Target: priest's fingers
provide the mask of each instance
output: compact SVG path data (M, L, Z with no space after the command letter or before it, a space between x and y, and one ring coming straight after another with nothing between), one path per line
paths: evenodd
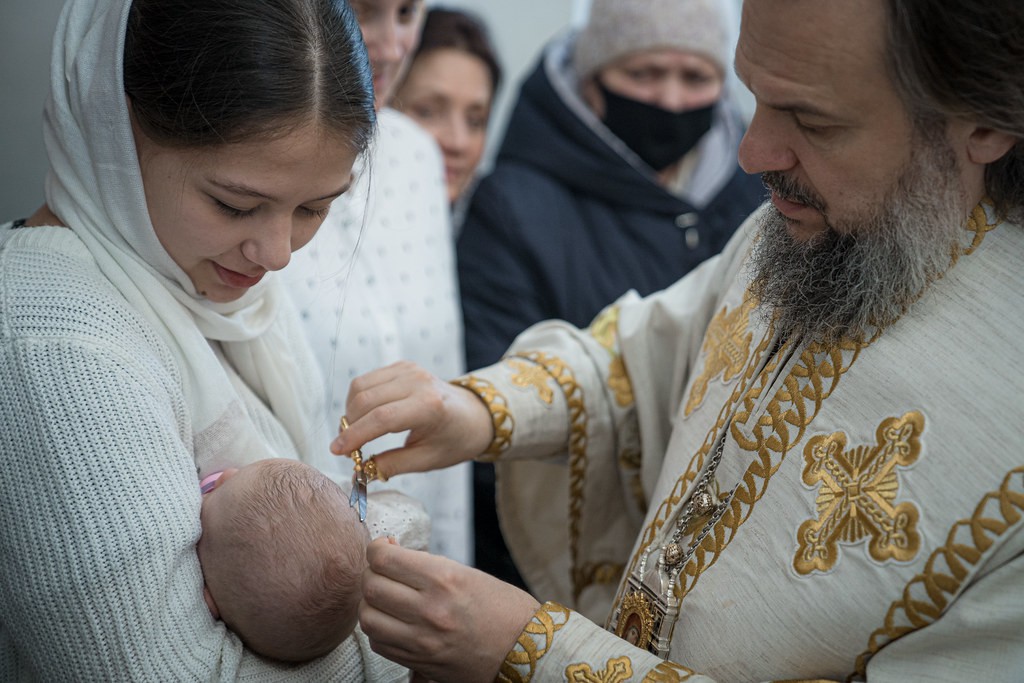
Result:
M454 452L447 450L441 450L427 446L412 446L392 449L375 454L370 461L375 469L375 479L386 481L394 476L408 473L432 471L454 465L463 461L445 456L452 456Z
M345 417L349 428L341 431L330 447L336 454L347 453L384 434L402 432L423 425L429 425L436 415L431 413L431 406L437 403L430 400L436 384L441 384L440 380L412 363L402 362L373 372L355 379L349 388Z
M388 380L360 388L354 384L347 403L347 419L349 428L341 432L331 445L331 450L336 454L349 453L363 446L366 442L387 433L409 432L406 443L408 449L417 449L418 463L406 463L407 453L398 458L401 449L397 449L378 463L382 475L387 476L409 471L422 471L451 465L474 458L486 450L493 436L493 424L488 407L472 391L443 381L408 362L401 367L395 366L389 371Z
M368 568L364 574L364 630L376 649L380 646L397 655L399 649L414 668L438 681L492 681L504 658L537 608L538 602L524 592L482 572L443 558L375 541L367 550ZM415 597L393 585L400 584L415 591Z
M366 554L367 568L364 573L364 598L369 594L376 606L386 611L393 610L401 611L409 607L409 602L417 600L420 596L400 592L395 586L411 591L421 591L430 585L429 575L444 558L420 551L403 548L391 539L376 539L367 546ZM372 584L369 592L366 586L368 582Z

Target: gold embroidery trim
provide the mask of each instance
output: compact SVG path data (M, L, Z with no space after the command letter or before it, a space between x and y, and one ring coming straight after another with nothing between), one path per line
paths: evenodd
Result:
M732 423L731 434L742 450L755 454L755 458L745 473L727 510L713 531L695 551L693 557L681 573L676 595L680 600L693 589L702 573L716 562L720 555L736 536L740 527L751 515L756 504L765 493L771 478L778 469L792 446L802 440L805 431L817 415L826 399L832 394L843 376L852 366L868 343L847 340L830 347L812 342L802 353L800 358L768 405L764 415L750 428L754 439L748 439L741 429L750 419L759 397L765 391L771 372L762 372L755 387L745 395Z
M677 664L670 662L663 662L649 672L643 679L643 683L681 683L688 680L696 674L692 670Z
M753 333L749 331L749 320L757 304L755 298L748 293L744 297L742 304L731 312L724 306L713 318L708 326L701 352L704 359L704 368L692 386L684 411L684 416L689 416L702 404L712 379L720 375L725 382L732 381L743 369L749 359Z
M628 408L634 405L635 398L627 369L617 346L620 306L612 305L599 314L591 324L588 330L590 334L611 356L608 371L607 385L613 394L617 405L621 408ZM641 462L641 451L631 445L625 445L619 455L620 466L624 469L623 475L639 509L646 509L647 503L640 476ZM632 444L631 434L620 435L619 444Z
M721 410L717 421L683 475L677 481L668 497L662 502L642 536L628 570L632 572L643 553L651 546L699 472L718 434L728 421L734 405L740 403L731 423L730 434L742 450L756 455L744 475L728 508L712 531L695 550L690 560L680 573L675 593L680 601L694 588L702 573L712 566L737 534L740 527L749 517L792 445L798 443L826 400L869 342L847 341L827 347L817 343L809 344L770 401L763 415L751 428L752 438L747 438L742 429L750 419L761 395L766 389L780 359L786 356L787 345L772 357L748 390L748 383L755 372L758 358L766 352L772 332L769 326L764 338L748 363L743 377ZM616 602L622 599L622 588Z
M616 347L616 341L618 334L617 330L620 312L619 305L613 305L606 308L595 317L588 329L589 334L603 347L610 353L615 353Z
M506 398L488 381L473 375L469 375L451 380L451 384L465 388L471 391L481 399L487 407L491 415L494 435L491 443L486 450L478 459L482 461L495 461L510 448L515 422L508 405Z
M631 383L626 367L621 355L617 355L610 361L609 368L608 385L612 392L619 407L624 408L632 406L635 400Z
M569 366L562 359L540 352L524 352L510 357L525 359L542 367L560 387L566 400L570 421L570 433L568 449L569 457L569 538L574 600L578 600L585 586L579 581L585 577L579 566L579 546L580 528L584 498L584 482L586 467L588 417L582 388L578 384Z
M921 548L921 537L917 530L919 511L911 502L894 503L899 486L896 468L909 466L917 460L921 451L920 437L925 427L925 418L920 412L910 412L899 418L893 417L886 420L876 430L876 447L862 446L847 450L847 435L841 432L816 436L808 441L804 449L805 465L802 476L803 482L810 487L820 484L817 500L818 517L802 523L797 533L798 550L792 563L797 574L808 575L815 571L826 572L834 568L839 559L840 545L854 545L870 537L868 546L870 557L881 564L889 560L905 562L914 558Z
M867 650L857 658L855 672L847 680L864 676L869 659L887 645L936 621L960 592L973 567L977 566L998 539L1021 525L1024 515L1024 493L1012 485L1024 475L1024 466L1011 470L1005 477L998 491L987 493L976 507L971 519L958 522L951 528L945 545L936 549L928 559L924 571L909 582L903 591L902 598L891 605L882 626L871 634Z
M626 408L634 404L634 394L629 376L617 345L620 306L614 305L607 308L595 318L588 329L590 335L610 354L611 358L608 370L608 378L607 383L613 394L619 407Z
M967 220L966 229L974 233L972 244L962 249L962 255L970 255L980 246L988 232L994 230L999 224L999 220L989 220L989 210L995 211L992 200L986 197L973 209ZM958 258L959 254L955 254L954 264Z
M595 672L589 664L584 663L571 665L566 668L565 677L569 683L623 683L629 680L633 674L632 664L629 657L624 656L608 660L604 670Z
M640 546L632 558L628 571L632 572L635 568L639 558L652 544L681 498L683 492L688 490L703 466L706 459L712 448L717 435L724 427L733 409L745 390L745 386L753 375L759 360L767 350L771 333L767 332L758 347L752 355L743 378L733 390L732 394L722 407L715 424L709 431L702 445L691 459L684 474L680 477L669 496L660 505L650 523L642 535ZM769 363L763 372L767 373L775 368L775 363ZM616 603L623 598L624 582L616 599Z
M543 367L515 359L509 359L504 362L511 369L515 371L511 379L512 384L523 389L533 388L537 391L539 399L550 406L553 400L554 392L549 383L550 376Z
M643 555L653 543L701 469L716 437L725 426L738 400L743 404L731 423L730 433L743 450L757 454L744 476L728 509L682 571L676 589L676 596L680 601L694 588L701 574L714 564L752 512L755 504L766 492L768 483L793 444L798 443L826 400L833 392L842 376L851 368L862 350L878 339L880 333L867 340L845 340L831 347L812 342L802 353L800 359L753 428L754 439L747 439L740 429L749 419L777 364L777 359L785 355L787 345L778 351L758 376L756 386L746 389L761 356L766 352L773 331L769 324L764 338L749 360L743 377L721 409L717 421L668 496L663 501L641 536L641 541L630 562L628 571L632 573ZM975 243L966 253L973 251L993 227L986 215L986 227L968 224L976 234ZM814 357L820 352L826 359L817 365ZM615 602L623 600L624 581ZM781 457L773 464L772 451Z
M505 660L501 666L496 680L500 683L527 683L532 680L539 662L550 649L555 635L569 620L572 611L554 602L546 602L538 609L517 640L516 644L506 656Z

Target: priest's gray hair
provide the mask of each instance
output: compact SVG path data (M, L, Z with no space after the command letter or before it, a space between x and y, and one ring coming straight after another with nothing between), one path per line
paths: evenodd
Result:
M888 36L888 65L895 83L911 113L923 125L964 118L1017 137L1018 143L1003 157L986 168L986 189L1000 214L1011 216L1024 214L1024 68L1024 2L1014 0L888 0L889 29Z

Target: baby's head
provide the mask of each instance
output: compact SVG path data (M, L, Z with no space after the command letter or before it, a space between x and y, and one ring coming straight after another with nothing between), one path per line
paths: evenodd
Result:
M284 661L306 661L326 654L352 633L356 624L368 533L340 488L318 470L292 459L261 460L239 469L227 469L203 497L201 516L203 530L197 549L206 582L205 596L212 613L234 631L250 649L264 656Z

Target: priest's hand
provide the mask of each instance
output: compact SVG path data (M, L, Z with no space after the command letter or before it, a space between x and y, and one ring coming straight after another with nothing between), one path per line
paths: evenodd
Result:
M368 567L363 576L363 600L360 606L360 623L374 651L435 681L493 682L505 658L540 605L527 593L478 570L466 567L446 558L402 548L389 539L378 539L369 545L367 552Z
M493 437L493 423L488 408L473 392L440 379L411 362L402 361L357 377L351 384L346 405L347 429L341 431L330 447L334 454L349 454L383 434L409 431L405 446L375 455L376 476L386 479L397 474L432 470L450 466L475 458L487 449Z

